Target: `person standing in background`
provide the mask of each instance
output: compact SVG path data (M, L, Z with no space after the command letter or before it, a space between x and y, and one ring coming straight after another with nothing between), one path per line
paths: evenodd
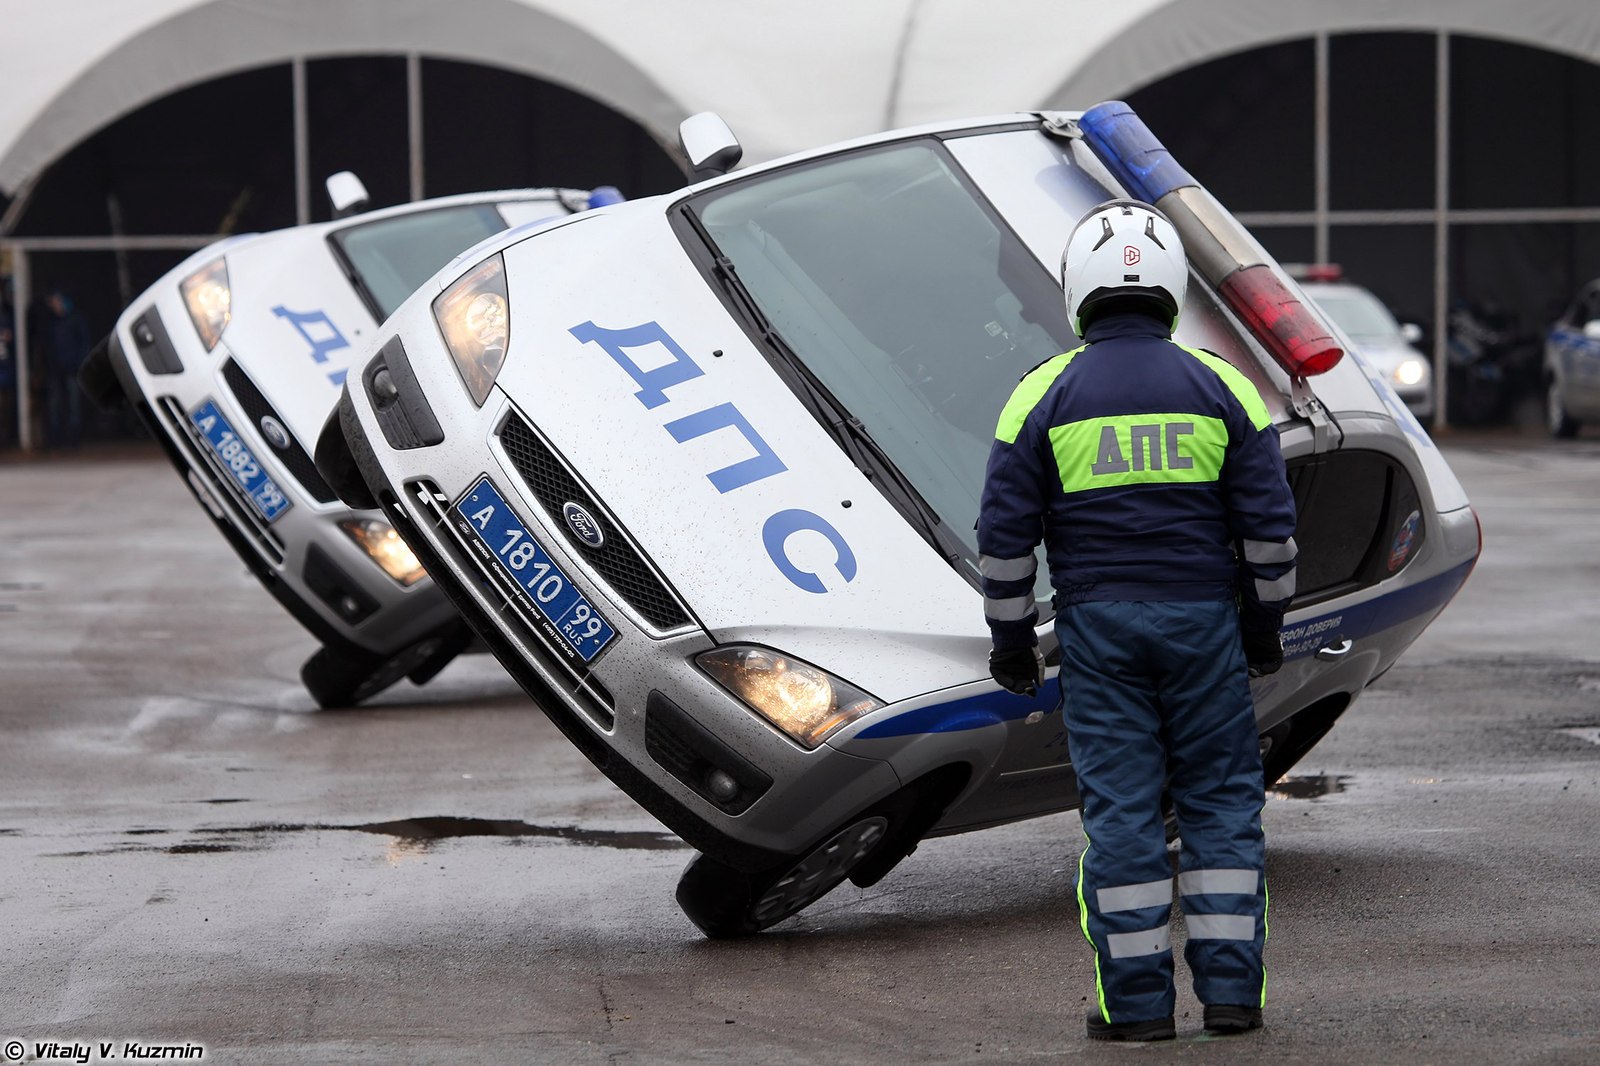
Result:
M0 285L0 449L10 448L17 443L16 424L17 398L16 394L17 374L17 360L14 316L8 293Z
M88 325L68 296L59 289L52 289L47 296L41 320L43 327L39 335L45 346L44 359L46 370L46 443L52 447L67 448L76 447L80 441L83 425L83 396L76 377L91 348Z

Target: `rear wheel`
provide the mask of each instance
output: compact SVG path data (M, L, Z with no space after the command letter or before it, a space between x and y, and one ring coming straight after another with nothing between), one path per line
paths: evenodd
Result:
M745 872L707 855L697 855L681 875L675 898L684 912L708 937L720 939L751 935L801 911L837 886L873 851L889 832L890 819L882 813L869 813L847 824L797 860L765 871Z
M430 678L465 645L465 641L452 649L449 634L434 634L389 657L356 651L337 652L325 646L308 658L300 669L301 680L321 708L329 709L353 706L375 695L413 673ZM440 663L439 656L448 652Z
M1569 415L1566 409L1563 390L1558 379L1552 376L1547 383L1546 394L1546 410L1547 428L1552 436L1559 439L1565 439L1574 437L1581 425Z

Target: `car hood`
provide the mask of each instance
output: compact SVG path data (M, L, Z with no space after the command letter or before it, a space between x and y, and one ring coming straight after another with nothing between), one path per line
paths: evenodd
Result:
M341 385L374 331L374 319L356 293L329 246L324 226L275 232L227 250L226 257L232 297L232 315L221 342L273 404L279 416L296 438L310 446L338 399Z
M509 350L497 387L577 470L601 502L675 587L716 640L762 642L817 664L889 701L983 676L988 643L980 595L890 505L783 383L681 247L659 209L645 211L640 201L631 212L601 213L517 243L504 251L511 310Z

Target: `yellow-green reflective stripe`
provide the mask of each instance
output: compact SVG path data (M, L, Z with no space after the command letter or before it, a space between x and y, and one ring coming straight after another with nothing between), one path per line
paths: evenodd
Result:
M1243 406L1255 429L1259 431L1271 423L1271 417L1256 387L1242 372L1225 360L1206 351L1180 345L1184 350L1198 359L1219 376Z
M1101 970L1099 952L1088 929L1088 908L1083 892L1083 867L1084 859L1092 843L1085 830L1086 845L1080 856L1078 867L1077 896L1080 909L1080 923L1083 934L1095 953L1095 967L1097 1002L1103 1020L1109 1024L1111 1021L1104 991Z
M1221 419L1186 413L1158 413L1089 419L1051 428L1049 434L1064 493L1137 484L1213 482L1220 474L1228 442L1227 426Z
M1026 375L1017 386L1002 411L997 424L996 438L1007 444L1014 444L1028 416L1054 382L1075 356L1088 346L1084 345L1047 361Z
M1263 904L1263 946L1269 934L1269 928L1266 916L1270 906L1270 896L1264 872L1262 878ZM1264 1008L1266 1000L1267 986L1267 975L1265 966L1263 961L1262 970L1262 979L1260 1007Z

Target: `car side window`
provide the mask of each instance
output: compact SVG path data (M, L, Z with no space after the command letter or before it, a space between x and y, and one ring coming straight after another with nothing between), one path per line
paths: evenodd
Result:
M1357 590L1397 574L1417 555L1425 536L1419 492L1408 473L1392 458L1374 451L1349 450L1298 459L1289 465L1290 480L1296 499L1298 522L1295 536L1299 549L1296 608Z

